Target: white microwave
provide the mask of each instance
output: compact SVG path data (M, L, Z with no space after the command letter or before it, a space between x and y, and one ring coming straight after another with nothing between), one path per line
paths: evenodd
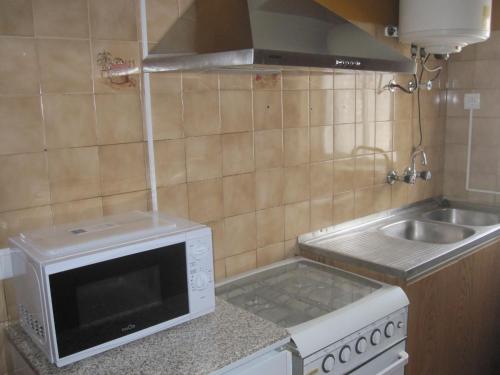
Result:
M62 366L157 332L213 311L215 306L213 270L212 239L210 228L199 224L157 213L132 212L75 224L69 224L21 234L10 239L10 247L14 250L13 263L16 276L14 280L17 303L21 325L52 363Z

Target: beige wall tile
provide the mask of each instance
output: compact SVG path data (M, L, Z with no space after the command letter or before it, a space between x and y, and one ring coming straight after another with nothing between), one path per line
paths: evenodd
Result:
M222 259L214 261L214 277L216 282L218 282L224 280L226 276L225 265L225 259Z
M281 93L278 91L254 91L253 96L253 108L254 126L255 130L282 129L282 102Z
M391 208L391 187L387 184L381 184L383 185L374 186L373 191L373 206L374 212L380 212Z
M310 126L322 126L329 125L333 124L333 90L310 90Z
M89 34L88 9L86 0L76 0L72 1L60 0L33 0L34 22L35 35L40 36L63 37L88 38Z
M0 280L0 324L8 320L7 308L6 307L3 282ZM6 353L4 353L4 348L6 348L6 344L4 344L3 330L0 334L0 371L7 374Z
M297 72L282 72L283 86L283 90L309 90L309 73Z
M333 158L338 159L351 157L355 154L356 133L355 135L356 128L355 124L347 124L343 125L338 125L334 126L333 143L334 141L333 150Z
M150 74L150 88L152 94L180 94L182 86L182 74L177 72L161 72L161 73Z
M0 38L0 56L3 56L0 60L0 92L4 95L38 95L40 90L39 77L36 52L34 39L4 38Z
M189 219L188 204L188 189L186 184L180 184L166 187L161 187L157 189L158 197L158 201L159 211L175 216L184 218Z
M393 170L392 153L388 152L389 153L377 154L375 156L375 167L374 180L374 184L385 184L387 181L387 175L389 171Z
M249 212L255 211L255 175L252 173L223 177L224 212L225 216L232 216Z
M252 132L242 133L224 134L222 137L223 163L223 175L225 176L234 174L251 172L255 170L254 155L254 141Z
M364 188L355 191L354 211L356 218L363 217L371 214L375 212L374 197L374 190L373 186Z
M42 151L44 147L43 129L41 107L39 97L0 97L0 135L0 154L5 154Z
M257 245L256 216L255 212L251 213L225 218L224 222L225 232L225 244L226 254L229 256L256 249Z
M186 164L185 141L183 138L178 140L164 140L155 142L155 166L157 182L157 186L170 186L186 182Z
M146 3L147 7L148 33L148 41L155 42L159 41L170 28L179 16L178 0L148 0Z
M355 71L336 71L333 76L334 84L334 89L352 89L356 88L356 76Z
M300 255L300 250L299 248L297 239L296 238L294 239L288 240L284 242L285 259L286 258L290 258L295 256Z
M33 23L32 0L5 0L0 2L0 35L33 36Z
M310 88L313 89L322 89L324 90L329 89L333 89L333 74L331 73L327 73L311 72L310 79Z
M355 159L352 158L350 159L337 160L333 162L333 190L334 194L337 194L348 191L353 190L354 186L355 172Z
M213 252L214 260L217 261L226 257L225 246L225 229L224 220L220 220L212 222L206 224L211 227L212 233Z
M139 42L107 40L92 40L91 42L93 53L93 64L94 89L96 93L139 93L140 89L140 75L130 75L127 80L120 84L118 83L112 83L106 74L103 74L101 66L98 64L99 54L104 52L108 52L115 58L119 58L135 67L140 66L141 60L139 46Z
M76 223L81 221L95 219L100 217L103 215L102 206L102 198L98 197L99 198L94 198L51 205L54 218L54 224Z
M357 123L355 129L356 134L355 151L355 155L360 155L371 154L378 151L375 148L375 122L364 122L362 123Z
M211 135L213 136L191 137L186 138L186 156L187 178L188 181L196 181L213 178L220 177L222 176L222 152L221 135Z
M282 75L278 73L255 73L252 78L252 84L254 89L259 90L282 90Z
M322 127L310 127L310 154L311 162L315 162L329 160L333 160L333 141L334 133L333 126L326 126Z
M280 242L280 243L269 245L265 247L257 249L257 267L261 267L283 260L285 257L284 242Z
M375 89L376 81L375 72L358 71L354 74L356 75L356 88L361 89Z
M394 94L393 94L386 90L377 93L376 98L376 121L389 121L393 120L394 110Z
M188 183L189 214L189 218L194 221L203 223L217 220L223 217L224 213L223 206L223 195L222 178L206 180Z
M153 135L155 140L172 139L182 138L184 136L182 112L182 102L180 93L174 93L170 94L152 94L152 105Z
M219 112L219 97L217 91L208 91L198 92L195 91L191 92L186 92L183 94L184 112L184 130L187 136L194 136L215 134L219 134L221 130L221 126Z
M309 199L310 195L310 170L309 165L304 165L302 166L297 166L289 167L285 168L285 182L284 199L284 203L292 203L301 201Z
M284 196L284 171L281 167L272 169L258 170L256 173L256 207L258 210L271 207L282 205Z
M411 121L395 121L393 127L393 149L397 151L401 151L410 152L412 148L412 138Z
M279 130L273 130L255 131L255 163L257 169L261 169L279 167L283 165L283 133L281 129Z
M285 206L285 239L287 240L292 239L300 235L308 232L310 228L310 204L309 200L304 202L296 203Z
M337 224L354 219L354 191L349 191L343 193L337 194L333 196L333 223Z
M99 144L108 144L137 142L143 140L142 125L142 115L140 97L134 94L118 95L111 95L95 95L97 122L97 135Z
M363 89L365 90L356 90L356 104L355 102L356 110L356 122L360 123L367 122L375 122L375 101L376 97L375 90Z
M38 207L0 213L0 247L6 247L8 238L17 235L18 233L37 229L50 226L52 223L52 212L50 206L42 206Z
M89 9L92 37L98 39L137 40L136 7L134 0L106 0L105 2L97 0L89 0Z
M412 100L414 96L403 93L396 93L394 99L394 119L397 121L409 121L412 117Z
M257 211L256 215L257 225L257 246L262 247L284 241L284 206L279 206L268 209Z
M310 158L309 129L307 128L294 128L290 129L284 129L283 135L284 141L284 162L285 166L291 166L304 164L309 162Z
M148 211L149 206L150 194L149 190L142 191L108 196L102 198L103 215L113 215L137 210L142 211Z
M256 268L256 249L245 253L236 255L225 259L226 273L227 277L233 276Z
M83 40L51 39L38 39L37 44L39 57L41 84L43 93L51 93L92 92L90 49L89 41Z
M126 144L103 146L99 147L99 153L101 180L102 195L112 195L126 192L137 191L146 189L146 179L145 152L143 143L132 143Z
M216 72L207 71L209 72L186 72L182 74L183 87L182 88L184 92L195 91L199 92L202 91L212 91L220 89L219 80L219 74Z
M220 82L220 90L251 90L252 86L252 76L250 73L238 72L224 72L224 74L220 74L219 78Z
M248 90L229 90L225 91L221 91L221 110L222 132L227 133L250 131L253 127L252 102L252 92Z
M333 189L333 161L324 161L326 162L314 163L310 164L310 194L312 199L319 198L328 197L332 195Z
M51 194L51 200L53 203L70 201L99 196L100 192L99 161L98 147L82 147L77 148L54 150L48 152L49 175Z
M333 202L332 197L325 197L327 198L322 198L311 200L311 226L310 230L316 230L327 227L332 225L333 219Z
M44 111L47 146L49 149L71 147L91 146L97 143L94 103L92 95L44 95L42 99ZM112 124L119 126L121 124Z
M375 166L374 159L374 155L369 155L365 156L355 157L355 175L354 182L355 188L359 188L373 185L374 179L374 170Z
M376 129L375 133L376 135L375 142L375 146L378 152L387 152L392 151L393 147L393 122L376 122Z
M303 90L299 91L283 91L283 128L290 128L307 127L309 124L309 92Z
M5 156L0 156L0 165L2 165L2 172L0 175L0 212L5 211L44 205L49 203L50 197L47 164L45 153L31 153L29 154L20 154Z
M333 99L333 118L334 124L354 123L356 118L355 96L355 90L334 90Z
M407 204L408 202L408 185L406 184L394 184L391 188L391 204L392 208L398 208Z

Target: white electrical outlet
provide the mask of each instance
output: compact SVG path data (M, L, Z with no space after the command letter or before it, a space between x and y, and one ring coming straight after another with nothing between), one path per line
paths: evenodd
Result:
M464 109L467 110L476 110L480 109L480 94L478 93L466 93L464 96Z

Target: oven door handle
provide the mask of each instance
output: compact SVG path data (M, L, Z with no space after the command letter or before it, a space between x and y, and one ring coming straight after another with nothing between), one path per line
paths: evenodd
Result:
M401 351L398 355L399 359L395 362L386 368L379 372L375 374L378 375L383 375L390 374L391 371L399 367L403 366L403 367L407 364L409 359L409 355L405 351Z

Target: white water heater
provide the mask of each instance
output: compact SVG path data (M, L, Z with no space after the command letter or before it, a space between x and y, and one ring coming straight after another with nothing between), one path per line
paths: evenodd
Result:
M402 43L414 44L424 48L428 53L437 54L446 54L460 52L462 48L470 44L486 41L490 35L492 0L400 0L399 25L399 36Z

